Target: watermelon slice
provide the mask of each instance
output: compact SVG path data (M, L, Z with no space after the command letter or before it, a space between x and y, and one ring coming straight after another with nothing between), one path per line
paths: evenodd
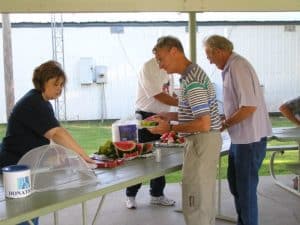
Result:
M118 142L114 142L113 144L115 148L117 154L119 158L125 158L128 154L136 152L137 150L136 142L132 141L122 141Z
M122 141L118 142L114 142L113 144L117 150L119 150L125 152L129 152L133 150L135 150L136 146L136 143L133 141Z
M131 160L136 158L140 155L138 151L134 151L136 152L128 153L127 152L123 154L123 158L126 160Z
M125 162L124 161L123 159L118 159L114 160L96 160L97 169L98 168L113 168L117 166L121 165Z
M141 143L137 143L136 145L137 151L140 153L138 154L142 154L143 150L143 145L145 144Z
M152 152L153 148L153 144L151 143L144 143L143 148L142 154L147 154Z

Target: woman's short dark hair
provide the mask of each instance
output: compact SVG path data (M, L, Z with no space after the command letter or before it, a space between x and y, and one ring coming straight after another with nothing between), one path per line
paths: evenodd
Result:
M65 85L66 81L66 77L65 73L62 68L60 63L57 63L59 62L52 60L50 60L46 62L35 68L33 75L32 81L36 90L40 91L38 92L43 92L44 90L45 83L49 80L53 78L58 78L56 79L63 78L64 82Z

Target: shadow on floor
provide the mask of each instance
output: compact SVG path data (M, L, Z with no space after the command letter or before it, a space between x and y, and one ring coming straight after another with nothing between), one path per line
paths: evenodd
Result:
M181 188L179 184L167 184L165 191L165 195L177 201L175 207L162 207L149 204L149 186L143 186L139 192L136 199L139 207L135 210L130 210L125 207L125 195L124 191L120 191L112 193L106 196L104 203L101 210L100 215L96 222L99 225L169 225L173 224L180 225L185 225L183 217L181 213L175 211L181 208ZM260 225L300 225L300 198L293 194L287 192L274 184L271 177L260 177L260 183L258 191L260 215ZM72 207L59 211L59 225L82 225L81 208L80 204ZM227 182L223 179L222 188L221 211L223 215L234 218L235 216L235 211L232 197L228 190ZM95 199L87 202L88 215L87 220L88 224L92 224L92 218L98 205L99 199ZM40 225L50 225L54 224L52 214L40 217ZM292 185L292 176L280 176L281 180ZM224 225L235 224L216 219L216 225Z

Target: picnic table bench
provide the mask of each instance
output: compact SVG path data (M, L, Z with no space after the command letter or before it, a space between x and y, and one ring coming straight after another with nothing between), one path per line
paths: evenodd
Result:
M298 127L285 127L281 128L273 128L272 131L272 136L268 139L273 140L277 140L282 142L293 141L297 144L293 145L268 146L267 151L271 151L273 152L270 159L270 173L276 185L300 197L300 186L299 188L300 179L299 181L300 175L300 128ZM292 163L288 163L286 164L287 168L291 170L298 178L298 189L296 190L291 187L288 185L282 182L276 177L274 168L275 164L275 160L277 155L283 155L285 151L298 151L298 159L294 159L299 162Z

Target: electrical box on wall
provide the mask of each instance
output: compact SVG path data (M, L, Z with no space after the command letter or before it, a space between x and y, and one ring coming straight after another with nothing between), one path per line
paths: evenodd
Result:
M94 62L93 58L89 57L81 57L79 63L79 69L80 83L83 84L92 84L93 82L94 66Z
M99 84L102 84L107 82L107 66L103 66L97 65L99 66L95 66L95 82Z

